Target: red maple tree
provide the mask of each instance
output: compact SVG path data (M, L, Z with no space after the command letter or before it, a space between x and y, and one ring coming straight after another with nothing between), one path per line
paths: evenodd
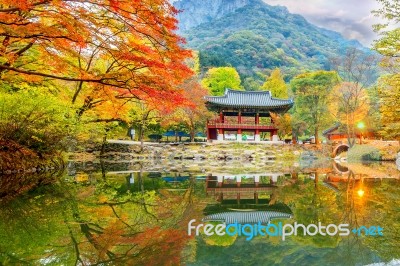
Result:
M181 90L177 87L186 79L192 75L192 71L185 65L184 60L191 56L191 52L182 48L184 40L175 33L177 22L175 18L177 11L167 0L59 0L0 0L0 78L6 81L24 80L51 79L74 82L71 101L74 102L80 97L89 103L91 95L108 94L110 90L115 99L154 99L177 103L182 101ZM98 93L103 90L107 93Z

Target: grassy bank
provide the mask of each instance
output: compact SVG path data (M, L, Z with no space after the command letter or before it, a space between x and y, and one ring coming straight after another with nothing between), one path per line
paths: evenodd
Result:
M368 143L370 144L356 145L349 150L347 155L348 161L395 161L400 148L399 146L395 145L389 143L384 145L380 144Z

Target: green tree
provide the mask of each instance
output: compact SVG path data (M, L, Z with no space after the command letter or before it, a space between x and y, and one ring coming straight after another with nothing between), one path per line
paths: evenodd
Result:
M400 85L399 65L400 49L399 45L400 35L400 29L396 25L400 22L400 3L397 1L381 0L377 0L382 6L382 8L373 12L376 16L381 17L385 20L385 24L381 24L375 25L375 31L379 32L381 38L375 42L374 49L385 57L382 62L382 66L386 68L390 74L381 78L379 81L379 95L381 99L380 106L382 129L381 134L387 138L391 138L400 139L400 118L399 114L400 110ZM396 26L393 30L390 27L394 25Z
M390 26L396 26L400 21L400 4L398 1L384 0L377 0L377 2L381 4L382 8L378 10L372 12L375 16L383 18L385 22L384 24L378 24L374 25L375 31L379 33L381 37L378 41L375 42L374 47L378 52L385 56L394 58L400 56L399 52L399 48L398 41L400 37L400 28L396 27L392 30Z
M159 124L161 117L160 113L161 109L155 104L147 103L139 100L132 103L132 108L130 111L130 119L129 124L133 126L137 131L137 138L141 143L142 149L144 144L144 138L145 134L150 128L154 128ZM164 112L168 112L165 109Z
M270 91L273 97L280 98L288 98L288 87L284 80L281 72L279 68L277 68L272 71L270 75L262 86L261 89L266 91Z
M241 80L239 75L235 68L231 67L219 67L217 68L212 68L207 71L205 77L202 81L203 86L209 89L210 93L215 96L219 96L224 94L226 88L237 90L243 90L241 84Z
M244 87L246 91L256 91L260 90L261 85L259 81L253 77L246 77L243 82L243 87Z
M384 137L392 139L400 139L400 115L399 117L400 109L400 101L399 103L400 95L400 74L394 74L381 78L379 83L379 95L381 99L381 104L380 108L381 116L382 129L381 133Z
M308 124L310 129L314 131L316 143L319 141L318 135L321 127L327 125L330 119L329 106L328 107L331 92L334 86L339 83L339 78L336 72L330 71L317 71L303 74L296 76L291 82L291 87L295 97L295 112L297 112L299 117L302 117Z

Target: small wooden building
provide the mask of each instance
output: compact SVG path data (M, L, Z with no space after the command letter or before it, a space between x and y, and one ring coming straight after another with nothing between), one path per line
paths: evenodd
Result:
M323 136L327 138L330 141L335 143L336 142L346 142L348 137L347 133L342 125L343 124L338 123L336 124L330 128L324 131L323 132ZM358 139L364 139L369 138L367 139L372 139L376 136L375 135L374 133L367 130L361 130L357 128L356 127L355 137Z

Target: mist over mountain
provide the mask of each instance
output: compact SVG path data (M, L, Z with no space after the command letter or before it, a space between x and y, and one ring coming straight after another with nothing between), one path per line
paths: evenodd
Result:
M288 79L301 72L322 69L331 70L330 58L340 57L349 48L357 48L366 53L372 53L369 49L364 47L356 40L347 40L339 33L318 27L310 23L303 17L297 14L291 14L285 6L271 6L260 0L181 0L175 2L174 6L181 11L178 16L179 22L179 33L186 38L188 47L200 51L200 59L203 69L215 66L223 66L230 65L236 67L243 78L248 77L255 79L263 79L261 73L267 73L272 69L280 67Z

